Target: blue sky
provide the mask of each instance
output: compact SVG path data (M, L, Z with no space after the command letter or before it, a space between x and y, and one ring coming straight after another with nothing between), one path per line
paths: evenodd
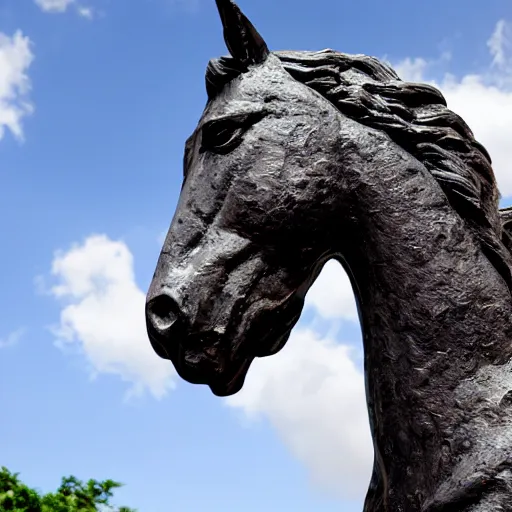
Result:
M117 495L117 502L139 508L139 512L254 511L361 511L371 460L361 369L360 336L351 291L345 275L336 265L329 264L308 296L308 306L287 347L280 353L253 366L243 392L228 400L217 399L205 388L191 386L177 379L172 366L153 355L144 332L143 303L165 232L173 214L181 184L183 143L195 126L205 104L204 71L209 59L226 53L214 0L83 0L2 0L0 7L0 223L4 250L0 254L2 320L0 324L0 464L20 472L25 481L46 491L56 487L62 475L117 479L127 484ZM388 59L405 79L432 81L443 90L452 109L461 114L490 151L506 205L512 196L512 62L510 53L512 10L509 0L412 2L364 0L359 2L246 0L239 3L273 49L335 49L350 53L365 53Z

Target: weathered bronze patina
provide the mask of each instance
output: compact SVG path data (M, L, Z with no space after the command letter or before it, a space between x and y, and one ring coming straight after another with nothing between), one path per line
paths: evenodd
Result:
M180 375L189 382L208 384L216 395L225 396L239 391L253 358L275 354L285 343L301 312L306 293L328 259L339 259L350 276L357 298L363 334L367 398L375 452L374 470L364 508L368 512L492 512L512 510L512 341L511 258L507 222L512 223L511 211L498 212L499 196L489 156L461 118L448 109L441 93L432 86L403 82L391 68L374 58L335 52L270 52L257 31L231 0L217 0L230 56L210 61L206 75L208 102L197 128L186 143L183 187L177 210L163 247L147 299L147 327L155 352L173 362Z

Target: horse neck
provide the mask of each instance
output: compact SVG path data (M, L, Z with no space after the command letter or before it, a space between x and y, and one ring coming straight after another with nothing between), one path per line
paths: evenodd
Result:
M461 480L473 478L478 463L501 458L496 442L501 419L486 418L482 427L482 411L492 406L488 400L499 401L512 385L512 381L491 379L477 386L470 383L489 368L488 364L505 363L511 357L512 305L508 287L485 256L463 220L451 207L442 191L426 168L382 136L373 155L361 155L367 162L366 182L358 188L359 202L363 206L357 214L359 226L345 259L356 288L362 320L368 405L377 459L374 475L375 488L369 494L365 510L381 510L380 505L371 506L372 500L394 510L422 510L428 500L434 503L440 487L448 485L441 499L458 492Z

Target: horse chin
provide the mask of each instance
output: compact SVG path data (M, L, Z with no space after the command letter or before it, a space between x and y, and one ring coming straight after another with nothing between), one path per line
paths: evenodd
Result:
M190 336L179 346L179 350L171 357L167 357L172 361L179 376L186 381L192 384L209 386L212 392L218 396L227 396L235 394L242 388L248 369L254 357L244 356L232 358L226 350L224 339L206 334Z
M236 370L226 371L226 374L208 383L213 394L220 397L225 397L233 395L237 393L242 389L250 366L255 357L261 358L270 356L279 352L286 344L289 338L291 330L288 331L275 338L271 344L267 339L264 347L258 350L253 357L248 358L234 367Z
M240 358L235 361L222 358L220 354L210 352L209 356L204 353L187 351L186 355L182 352L176 361L175 367L180 377L190 383L208 385L213 394L220 397L226 397L236 394L242 389L251 363L257 357L268 357L280 351L285 345L290 335L290 330L273 339L272 344L267 338L263 347L251 356Z
M235 374L231 378L225 379L220 379L210 383L209 386L213 394L219 397L227 397L238 393L243 387L248 370L253 359L246 359Z
M262 358L264 357L268 357L278 353L283 349L287 342L290 336L291 332L291 328L278 336L275 336L272 342L267 341L266 345L256 356Z

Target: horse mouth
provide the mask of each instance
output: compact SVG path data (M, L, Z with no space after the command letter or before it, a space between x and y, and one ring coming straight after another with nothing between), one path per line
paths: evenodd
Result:
M221 351L212 347L204 348L200 352L190 347L181 347L180 356L175 366L178 373L183 379L190 383L208 385L213 394L217 396L224 397L232 395L236 393L242 388L247 372L252 361L249 357L243 359L231 360L225 357Z
M223 397L235 394L242 388L247 372L252 361L252 357L233 359L227 357L225 349L223 345L226 341L223 336L216 333L201 333L191 334L181 341L176 343L173 351L169 350L169 345L150 333L150 340L156 353L161 357L171 361L180 377L191 384L197 384L208 385L215 396Z
M255 358L273 355L283 348L289 337L290 333L300 314L302 301L288 301L277 311L267 311L252 328L245 332L244 339L230 339L229 334L210 331L188 333L183 329L175 332L174 340L158 333L149 324L148 331L149 337L154 350L161 357L171 361L180 377L189 383L207 385L214 395L221 397L232 396L242 389L249 367ZM233 346L238 346L238 350L233 354Z
M292 331L287 325L278 336L274 338L271 344L268 339L262 348L252 355L234 360L225 360L216 354L214 348L207 349L203 352L196 352L190 349L183 351L180 360L180 364L176 366L178 374L187 381L194 384L205 384L209 386L213 394L220 397L232 396L241 390L252 361L257 357L265 357L275 354L284 347Z

